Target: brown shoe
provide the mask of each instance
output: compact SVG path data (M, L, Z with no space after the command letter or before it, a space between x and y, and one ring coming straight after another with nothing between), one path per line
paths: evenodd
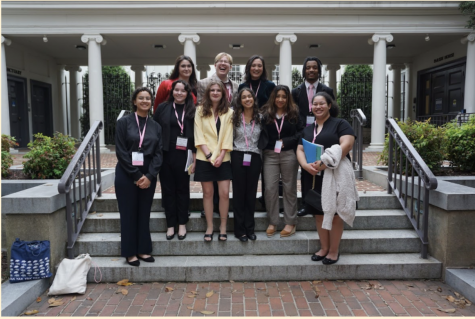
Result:
M273 236L274 236L275 232L276 232L276 228L275 227L272 229L268 227L266 231L267 237L269 237L269 238Z
M296 230L296 225L295 225L292 230L293 231L288 232L288 231L283 230L280 232L280 236L281 238L284 237L289 237L295 234Z

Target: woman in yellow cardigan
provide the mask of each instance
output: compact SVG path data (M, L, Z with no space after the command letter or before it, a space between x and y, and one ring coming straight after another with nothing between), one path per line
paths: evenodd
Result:
M227 241L226 225L229 206L229 196L230 182L232 175L230 161L230 153L233 147L233 126L232 122L233 112L227 98L226 90L221 81L211 81L207 87L203 98L202 105L198 106L195 117L195 128L194 132L195 140L195 145L197 149L195 175L193 180L201 182L203 191L203 203L207 225L207 229L204 236L205 242L211 242L213 239L213 194L214 192L213 181L217 181L219 194L219 209L221 222L220 225L219 241Z

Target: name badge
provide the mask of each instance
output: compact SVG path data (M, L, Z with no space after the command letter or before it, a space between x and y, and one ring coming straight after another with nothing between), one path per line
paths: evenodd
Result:
M275 148L274 147L274 152L279 153L281 152L282 145L282 141L276 141Z
M251 154L244 154L243 165L244 166L250 166L251 162L251 156L252 158Z
M144 164L144 160L143 153L139 152L132 152L132 165L135 166L143 166Z
M306 126L308 126L314 123L315 119L315 117L313 116L307 116L306 119Z
M189 140L185 137L182 137L178 136L177 138L176 145L176 149L182 150L186 150L187 148L187 140Z

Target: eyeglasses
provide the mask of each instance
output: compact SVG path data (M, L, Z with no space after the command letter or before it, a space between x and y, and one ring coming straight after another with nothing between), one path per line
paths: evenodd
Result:
M219 64L230 64L228 61L224 60L220 60L215 63Z

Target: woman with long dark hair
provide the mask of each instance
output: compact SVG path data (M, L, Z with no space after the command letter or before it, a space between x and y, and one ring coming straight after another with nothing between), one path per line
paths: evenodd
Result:
M233 151L231 154L231 164L233 176L233 201L234 223L234 233L236 238L243 242L250 240L256 240L256 236L254 230L255 225L254 216L256 195L259 177L262 165L261 155L261 151L258 147L258 143L261 132L261 123L259 111L255 96L253 92L250 88L244 88L239 91L236 100L236 104L234 108L233 123L234 128Z
M176 59L173 71L168 80L162 81L157 91L154 103L154 113L158 106L158 105L162 103L168 99L170 95L172 83L178 79L182 80L190 86L192 94L194 104L196 104L197 90L196 92L197 82L195 66L192 60L189 56L181 55Z
M191 150L193 154L193 163L189 171L193 174L196 161L196 149L194 145L194 125L195 107L190 86L184 80L177 80L172 83L170 96L166 102L160 104L154 114L154 120L158 122L162 128L163 154L163 163L161 173L159 176L162 190L162 205L165 210L167 225L167 232L166 236L167 240L173 239L175 235L175 229L178 225L178 239L183 240L186 236L186 224L188 221L188 213L190 198L190 178L187 170L185 171L188 155L188 150Z
M245 87L250 88L256 96L256 102L261 109L267 102L272 92L276 85L271 81L267 80L267 74L264 57L258 55L254 55L249 58L246 64L244 78L245 81L239 85L238 91Z
M207 229L204 236L204 241L209 242L213 240L213 194L214 192L213 181L217 181L219 194L219 210L221 218L219 240L222 241L227 241L226 226L229 204L229 188L232 177L232 173L230 161L230 153L233 148L233 128L232 121L233 111L230 106L226 93L225 88L221 81L211 80L205 91L202 105L198 106L195 117L195 147L197 148L196 165L194 180L201 182L203 190L203 203L207 225Z
M279 215L279 175L282 179L283 189L284 216L285 228L280 232L280 237L288 237L293 235L296 231L297 205L297 179L298 163L295 152L303 125L299 119L299 114L297 106L294 103L288 87L284 85L277 85L274 89L267 103L263 108L264 126L263 150L264 166L264 179L266 186L266 190L264 194L267 212L269 220L269 225L266 231L268 237L272 237L275 233L277 227L280 222Z
M121 256L125 257L127 263L133 266L140 266L140 259L146 262L154 262L154 258L150 255L152 251L152 245L149 224L151 207L156 186L157 175L162 165L162 131L160 125L152 120L148 121L152 100L152 92L147 87L140 87L133 92L132 99L133 113L119 119L116 124L116 133L115 137L117 162L115 178L115 189L119 207L121 228Z

